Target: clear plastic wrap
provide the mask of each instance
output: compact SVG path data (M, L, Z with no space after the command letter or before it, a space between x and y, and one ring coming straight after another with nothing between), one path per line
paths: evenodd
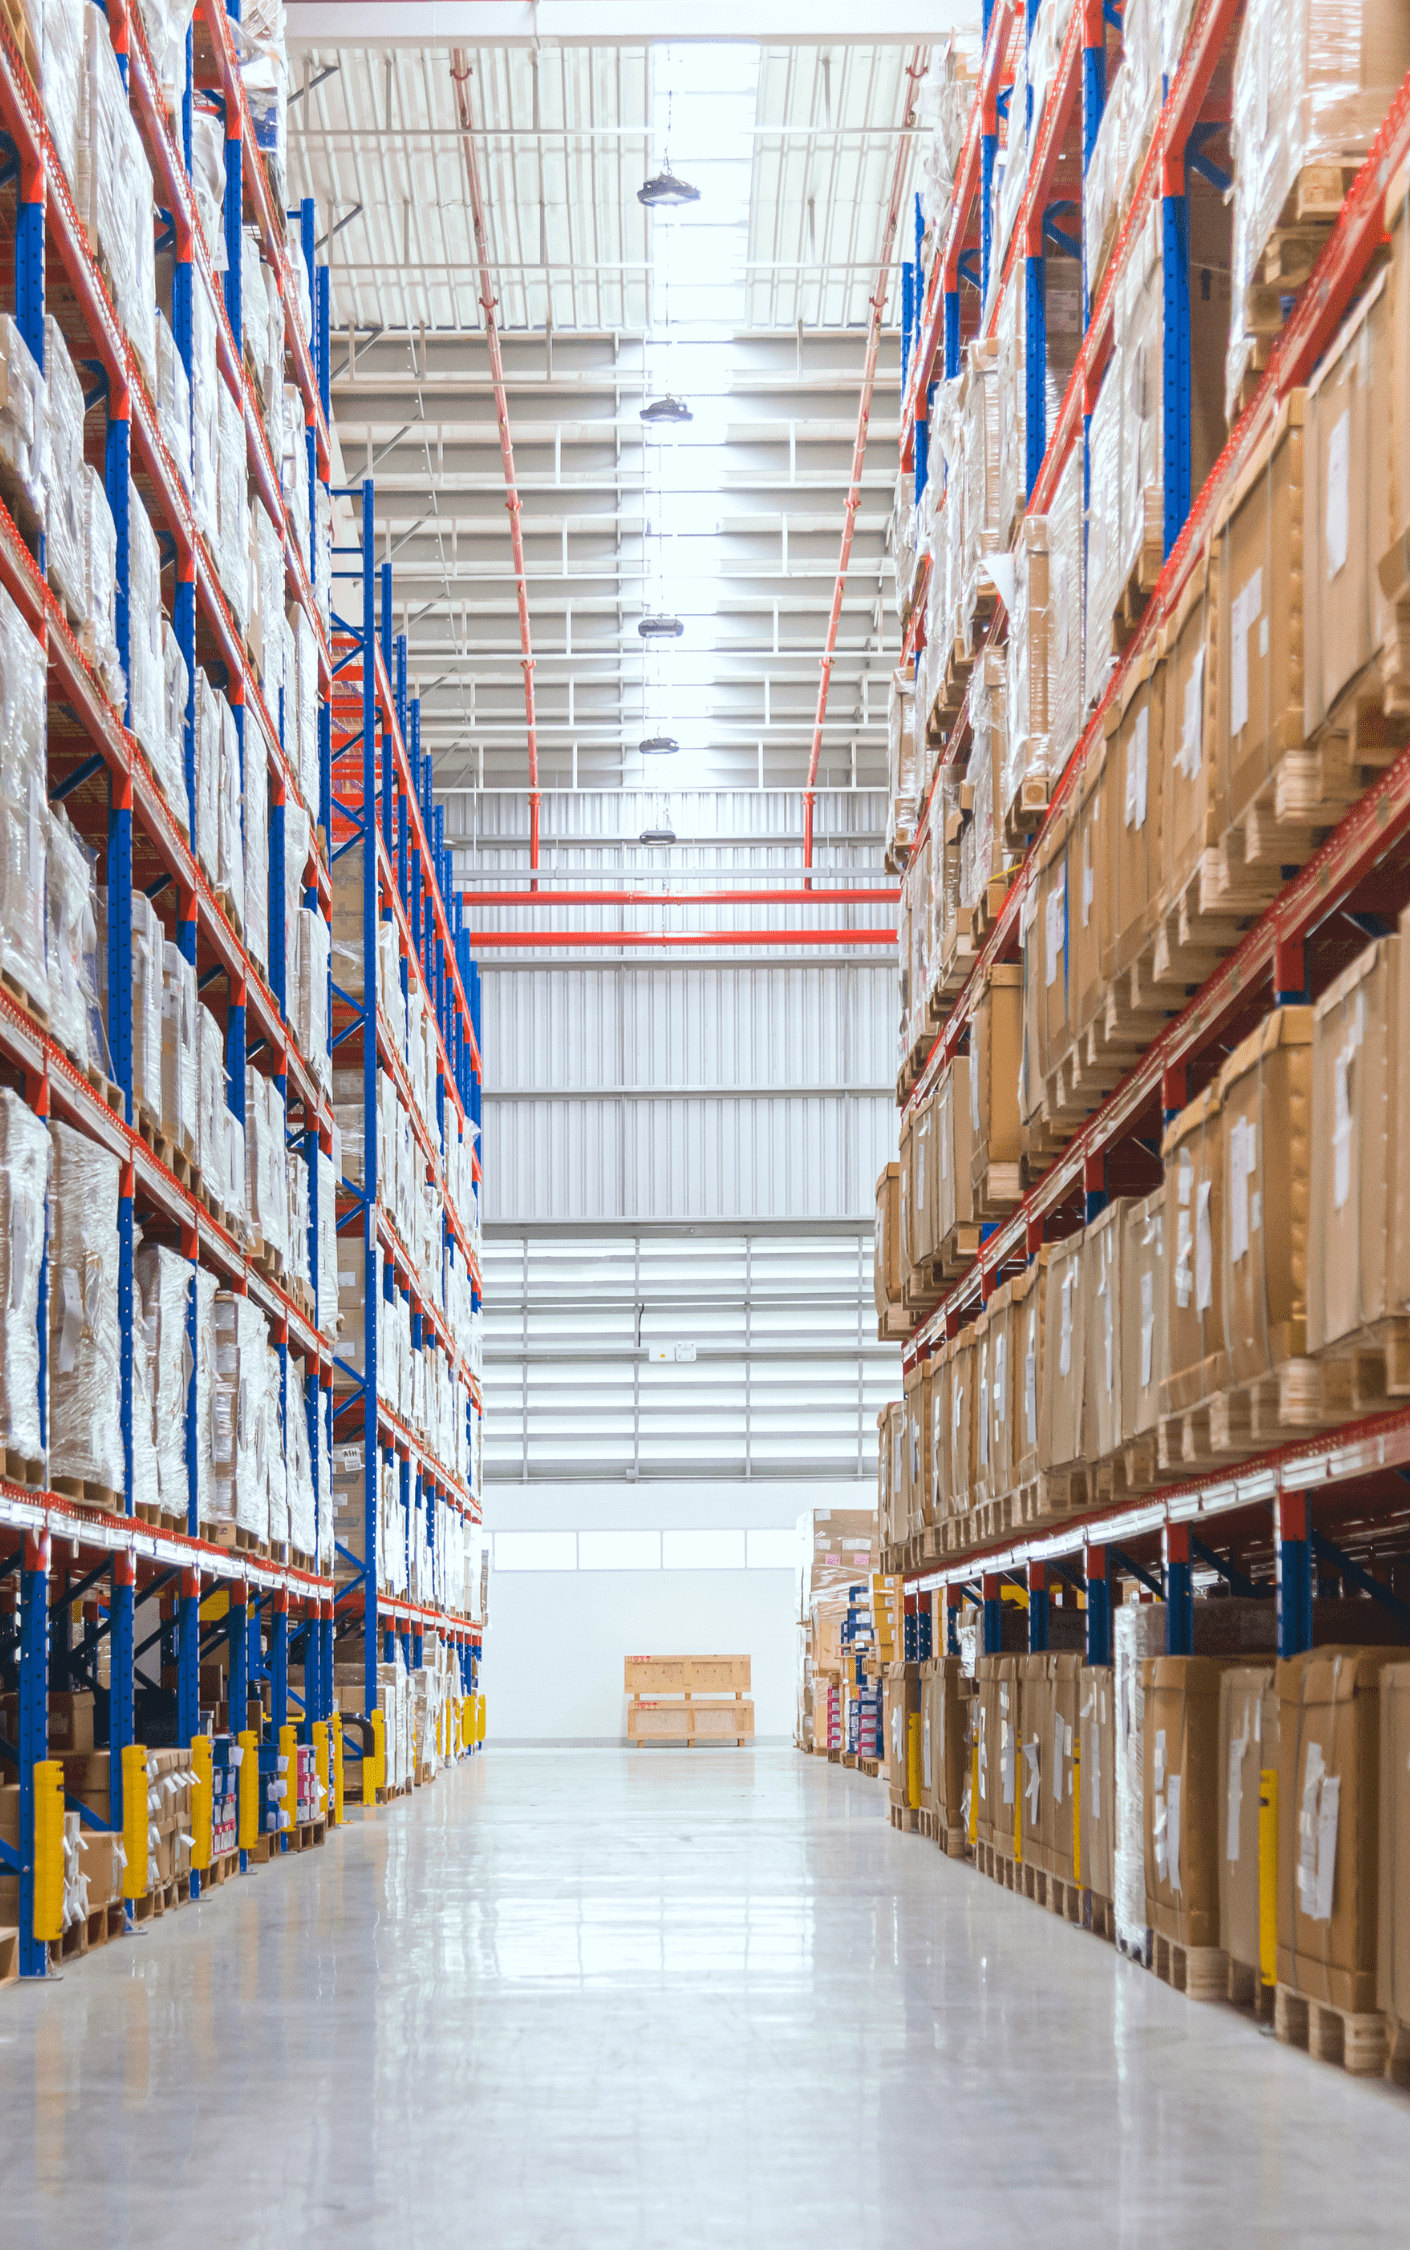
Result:
M159 1126L162 1108L162 1062L163 1056L165 931L154 906L140 889L133 889L131 900L132 1037L133 1098L154 1124Z
M26 530L43 522L46 478L46 392L43 378L15 320L8 314L0 314L0 486Z
M259 1541L269 1537L268 1424L265 1410L268 1390L270 1353L266 1321L258 1306L248 1297L219 1290L214 1299L212 1321L215 1347L212 1398L213 1458L213 1521L233 1524Z
M164 773L167 798L181 826L188 827L190 811L185 768L185 731L189 694L190 675L173 627L164 617L162 627Z
M909 608L916 567L914 476L908 471L901 469L898 473L894 492L890 534L894 571L895 604L898 615L904 618Z
M972 342L966 349L962 408L965 451L965 517L963 535L963 581L966 606L972 598L977 573L981 563L1000 551L999 347L996 338Z
M91 243L106 267L120 317L134 251L124 224L131 214L123 210L120 150L129 118L126 96L106 17L100 8L89 3L84 10L84 77L80 102L75 200Z
M217 482L218 518L215 559L218 577L236 622L243 631L248 621L248 579L249 524L246 474L247 443L242 411L226 383L217 380L218 451Z
M309 1442L307 1409L308 1393L306 1377L296 1361L289 1361L287 1393L287 1432L289 1543L298 1552L309 1557L315 1557L317 1543L316 1520L316 1499Z
M220 393L225 389L217 368L217 313L200 268L192 267L192 351L191 386L192 446L191 492L197 530L215 555L219 534ZM200 166L195 169L200 204ZM223 135L219 160L223 180Z
M321 1086L331 1085L332 1067L328 1047L330 940L329 926L320 913L302 906L297 913L296 993L297 1015L294 1026L300 1049Z
M51 1034L81 1068L93 1067L111 1073L104 1017L100 1001L97 948L98 937L93 857L59 807L50 813L47 863L48 989Z
M139 1278L133 1297L131 1388L132 1400L132 1496L134 1509L153 1511L160 1509L160 1486L156 1431L156 1312L148 1312Z
M311 623L301 605L295 617L296 727L296 746L290 759L298 774L305 804L313 818L317 819L320 807L318 724L317 642Z
M128 243L119 278L116 258L110 261L117 287L117 309L149 387L155 391L157 380L155 231L155 200L152 174L136 123L126 104L124 92L122 127L118 140L118 192Z
M1049 697L1049 765L1054 776L1062 771L1077 744L1083 725L1083 494L1084 464L1081 449L1073 447L1059 477L1048 512L1048 582L1049 606L1048 669Z
M117 1157L56 1119L49 1124L53 1155L49 1229L49 1461L51 1482L63 1490L61 1479L102 1489L120 1507L124 1484L124 1454L120 1412L118 1288L118 1212L120 1165Z
M165 721L165 682L162 644L161 563L156 537L134 483L128 483L129 543L129 644L131 728L165 791L168 783L168 751Z
M256 1240L285 1260L287 1255L288 1198L285 1182L286 1171L293 1170L285 1151L285 1105L273 1080L264 1076L252 1065L247 1065L245 1115L246 1205Z
M219 691L213 688L205 671L198 664L195 683L196 847L198 862L213 885L219 880L220 844L222 739Z
M330 1339L338 1333L338 1240L336 1232L336 1181L331 1158L320 1149L317 1156L318 1270L318 1324L320 1333Z
M50 314L45 321L48 440L45 475L46 573L72 621L81 625L86 611L87 587L81 471L83 464L84 428L84 394L59 325Z
M1008 739L1002 802L1006 816L1015 806L1024 818L1045 806L1049 769L1048 629L1049 617L1048 525L1046 517L1024 517L1013 553L1014 591L1008 643L1007 721Z
M146 1311L149 1359L152 1368L159 1505L163 1512L179 1518L184 1529L188 1517L189 1485L187 1454L187 1397L193 1365L188 1325L191 1302L193 1266L169 1247L144 1245L135 1263Z
M311 1282L308 1242L309 1215L310 1211L308 1166L303 1154L291 1153L284 1176L285 1196L285 1237L288 1267L295 1280L309 1286Z
M1144 1960L1148 1945L1143 1814L1144 1768L1144 1694L1141 1683L1141 1664L1148 1658L1165 1654L1166 1620L1164 1604L1126 1602L1113 1615L1115 1722L1115 1831L1113 1861L1116 1938L1123 1951Z
M51 1142L46 1126L11 1088L0 1088L0 1335L0 1443L33 1462L43 1457L39 1400L40 1377L38 1344L39 1282L45 1247L46 1210L51 1164Z
M235 48L257 143L266 166L276 205L287 200L286 116L288 71L283 0L247 0L235 30Z
M214 1449L215 1436L214 1405L216 1379L216 1344L214 1309L218 1288L217 1276L206 1268L193 1268L196 1350L195 1356L197 1444L196 1449L197 1502L198 1520L204 1529L218 1521L215 1511L217 1504Z
M216 884L227 894L228 905L238 924L242 915L245 890L244 836L242 810L241 747L235 716L224 696L217 692L215 698L219 727L219 750L216 778L218 843Z
M914 732L912 708L914 686L911 679L898 671L892 675L888 708L888 807L886 844L888 856L908 852L914 835L916 812L916 783L914 759Z
M1125 0L1122 21L1122 59L1120 75L1125 87L1125 112L1119 202L1122 210L1128 209L1158 120L1164 97L1162 47L1162 0Z
M117 540L115 524L100 474L86 461L80 470L86 579L83 621L78 634L81 650L107 689L110 700L120 709L125 701L126 684L117 644Z
M80 117L84 67L84 8L81 0L42 0L43 23L41 85L46 124L71 192L75 192L78 174Z
M176 944L165 940L162 951L162 1081L161 1114L162 1131L192 1159L196 1155L199 1135L198 1010L196 966L184 958Z
M1164 558L1163 414L1164 362L1162 215L1158 205L1151 207L1127 257L1119 282L1118 332L1122 394L1119 539L1117 567L1118 589L1134 576L1145 591L1153 586Z
M173 118L177 117L185 83L186 38L191 26L195 0L138 0L146 31L158 82L167 111Z
M247 951L267 973L269 954L269 820L268 749L262 723L254 705L246 706L243 744L244 880L243 888L244 934Z
M223 219L225 179L225 134L223 118L198 98L192 106L192 158L191 175L198 217L214 269L222 273L228 266Z
M1113 663L1112 625L1122 584L1120 534L1121 469L1122 358L1115 350L1106 370L1090 422L1088 452L1089 493L1086 560L1084 698L1088 711L1100 701Z
M261 624L258 658L267 709L276 714L285 685L284 662L286 623L284 604L285 569L282 542L262 504L256 503L252 511L256 548L258 606Z
M43 1010L48 1008L49 984L46 901L49 818L46 791L46 671L43 650L8 595L0 589L0 964L8 981Z
M223 1032L215 1017L203 1003L197 1003L197 1084L199 1116L196 1157L206 1186L213 1195L221 1197L226 1165L225 1125L226 1105L226 1074Z
M156 347L157 369L156 400L160 435L189 492L192 482L192 407L190 383L170 326L159 309L156 320Z
M1088 291L1094 304L1116 237L1120 219L1122 189L1126 174L1127 120L1128 97L1126 71L1121 69L1109 90L1083 184L1083 223L1087 254Z

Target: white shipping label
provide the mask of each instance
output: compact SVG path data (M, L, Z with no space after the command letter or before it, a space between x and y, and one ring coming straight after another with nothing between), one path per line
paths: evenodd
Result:
M1249 1243L1248 1177L1250 1165L1246 1126L1243 1118L1236 1118L1231 1125L1229 1140L1229 1203L1228 1218L1231 1261L1236 1263L1248 1252Z
M1166 1738L1165 1729L1157 1730L1155 1738L1153 1769L1153 1785L1156 1790L1162 1790L1165 1784L1166 1770Z
M1093 1722L1088 1732L1085 1756L1085 1765L1089 1780L1089 1810L1093 1819L1100 1819L1101 1809L1100 1757L1100 1733L1098 1725Z
M1154 1275L1149 1269L1142 1272L1140 1279L1140 1382L1142 1390L1149 1389L1152 1380L1153 1362L1153 1338L1155 1322Z
M1060 1283L1060 1318L1059 1373L1066 1377L1071 1371L1071 1351L1073 1327L1073 1302L1077 1278L1076 1264L1073 1260L1066 1267Z
M1052 1791L1055 1803L1062 1805L1064 1791L1064 1722L1061 1714L1056 1714L1054 1720L1052 1771Z
M987 1372L987 1342L981 1351L981 1368L979 1386L979 1407L978 1440L979 1459L981 1466L987 1467L989 1460L989 1386Z
M1172 1890L1177 1894L1181 1891L1180 1842L1181 1776L1171 1775L1167 1789L1167 1854L1169 1882Z
M1167 1810L1163 1793L1157 1791L1153 1803L1152 1844L1158 1883L1166 1879L1168 1867L1167 1848Z
M981 1799L987 1798L987 1756L986 1733L986 1712L982 1701L979 1707L979 1732L978 1755L979 1791Z
M976 1137L980 1136L982 1128L981 1123L979 1086L980 1079L979 1056L979 1043L977 1030L972 1040L971 1066L969 1072L971 1120L973 1131Z
M1212 1236L1210 1214L1211 1182L1199 1183L1196 1196L1194 1276L1195 1284L1195 1310L1201 1313L1209 1309L1212 1302Z
M1025 1418L1026 1444L1037 1444L1036 1392L1036 1313L1030 1314L1028 1347L1025 1358Z
M1240 1857L1240 1842L1242 1779L1243 1763L1249 1740L1249 1717L1246 1703L1242 1732L1230 1738L1226 1793L1226 1861L1237 1864Z
M1348 1200L1350 1189L1352 1139L1352 1114L1349 1089L1349 1078L1355 1051L1354 1043L1348 1042L1334 1058L1333 1196L1335 1208L1340 1211Z
M1262 611L1262 570L1260 565L1231 606L1230 733L1236 737L1249 722L1248 646L1249 632Z
M1090 913L1094 898L1094 873L1090 853L1090 830L1084 832L1083 846L1082 897L1081 919L1084 930L1089 926Z
M1143 707L1137 717L1133 734L1127 745L1124 818L1126 827L1142 828L1146 821L1148 797L1149 708Z
M1039 1816L1040 1772L1040 1746L1037 1736L1022 1745L1025 1768L1024 1793L1028 1801L1028 1818L1035 1827Z
M1315 1903L1312 1918L1322 1921L1330 1920L1333 1907L1339 1804L1340 1777L1325 1775L1321 1784L1318 1812Z
M1006 1335L1001 1332L995 1343L994 1380L994 1409L996 1434L1004 1419L1006 1410L1005 1400L1006 1392Z
M1202 765L1205 651L1202 645L1197 652L1185 688L1181 742L1176 764L1192 782Z
M1327 580L1334 580L1346 564L1349 548L1349 482L1350 414L1348 407L1340 416L1329 433L1326 466L1326 495L1324 521Z
M1060 870L1046 900L1046 985L1051 987L1055 981L1065 942L1065 870Z
M1106 1392L1109 1398L1114 1393L1114 1319L1112 1297L1108 1290L1104 1303L1104 1368Z
M1016 1783L1014 1734L1008 1722L1005 1718L1001 1723L1001 1743L1000 1756L1002 1804L1006 1807L1014 1806Z
M1187 1209L1192 1202L1193 1179L1193 1159L1188 1148L1182 1148L1179 1154L1177 1169L1177 1198L1180 1209Z
M1297 1852L1297 1883L1300 1911L1316 1919L1319 1797L1326 1768L1319 1742L1310 1741L1307 1748L1303 1785L1298 1817Z

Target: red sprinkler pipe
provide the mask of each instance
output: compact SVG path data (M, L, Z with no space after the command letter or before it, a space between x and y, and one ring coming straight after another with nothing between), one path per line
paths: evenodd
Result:
M770 891L722 890L688 894L606 889L586 890L484 891L466 890L462 895L466 907L520 907L537 904L648 907L691 907L707 904L760 906L850 904L895 905L901 896L897 888L872 887L830 890L784 889Z
M825 945L848 947L897 944L895 929L814 929L758 930L741 929L671 933L601 930L579 931L471 932L471 953L491 948L626 947Z
M814 797L832 669L859 502L880 335L888 293L892 255L911 157L910 143L905 131L912 119L911 105L915 84L924 73L927 49L918 45L907 71L906 95L881 254L878 286L872 300L850 483L847 494L838 570L823 655L814 733L804 799L804 881L811 883Z
M483 310L506 486L522 648L529 776L530 868L537 888L540 804L532 650L519 496L517 489L495 298L491 280L483 199L475 154L469 88L471 69L466 50L454 49L451 69L465 161L480 275L480 300Z

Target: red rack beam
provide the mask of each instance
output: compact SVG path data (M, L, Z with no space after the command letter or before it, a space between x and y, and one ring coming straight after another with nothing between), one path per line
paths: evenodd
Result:
M842 948L878 945L896 946L895 929L812 929L762 930L741 929L670 933L631 931L576 931L472 932L471 941L473 949L504 948L590 947L594 948L703 946L744 947L759 945L830 945Z
M462 895L466 907L525 907L541 905L691 906L723 904L771 907L787 904L825 905L836 904L896 904L900 897L899 889L874 887L824 890L792 888L765 891L735 890L705 891L693 894L620 889L509 891L465 891Z

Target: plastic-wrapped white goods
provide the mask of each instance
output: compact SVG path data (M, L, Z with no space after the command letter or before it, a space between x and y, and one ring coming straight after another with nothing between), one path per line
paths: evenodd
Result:
M301 1554L314 1558L317 1551L316 1501L307 1417L308 1385L310 1380L292 1358L288 1367L287 1402L287 1435L289 1544Z
M225 133L223 119L199 100L193 105L192 126L192 178L198 217L214 269L222 273L228 265L223 218L225 179Z
M117 272L132 258L131 245L122 239L118 145L128 113L125 93L105 14L90 2L83 10L84 70L78 119L75 203L92 245L108 265L117 297Z
M167 940L163 945L162 1064L161 1124L163 1133L192 1158L196 1156L199 1137L199 1071L198 1052L200 1008L195 964L186 960L176 945Z
M290 747L290 761L297 771L305 803L313 819L318 819L320 803L318 724L318 673L317 642L311 623L301 605L294 614L296 688L296 745L291 739L286 715L286 742Z
M1025 516L1013 551L1014 589L1008 648L1006 769L1001 799L1005 815L1019 801L1030 812L1047 801L1042 792L1050 778L1049 747L1050 720L1048 687L1049 595L1048 524L1045 516Z
M214 1308L218 1287L216 1275L199 1266L192 1271L196 1305L195 1333L196 1419L197 1430L196 1463L198 1520L203 1529L217 1520L214 1511L217 1503L214 1450L214 1401L216 1377L216 1346Z
M0 589L0 962L8 978L40 1008L47 1008L49 987L46 902L49 817L46 792L46 680L43 650L8 595Z
M50 314L45 321L45 372L47 388L48 440L45 469L46 571L72 622L82 623L86 607L87 585L81 481L84 438L84 394L59 325Z
M123 126L118 145L118 185L130 246L118 286L117 308L150 389L156 388L158 374L156 331L155 212L153 178L138 128L130 110L124 106Z
M129 687L132 730L164 788L167 782L167 747L165 721L165 685L161 630L160 557L157 540L135 485L128 480L129 539Z
M261 1541L269 1536L266 1405L271 1355L264 1315L250 1298L219 1290L214 1300L212 1317L215 1345L212 1403L213 1451L213 1521L233 1524Z
M226 893L237 922L242 912L245 893L245 864L242 810L241 746L238 723L225 697L216 692L220 736L216 786L218 823L217 884Z
M1122 394L1118 587L1139 571L1146 586L1152 585L1163 558L1163 270L1160 208L1152 206L1128 256L1120 278L1117 329Z
M274 1081L247 1063L245 1117L246 1207L255 1236L287 1263L288 1201L285 1173L298 1168L290 1163L285 1152L285 1104Z
M1048 576L1049 766L1054 778L1062 772L1080 737L1084 710L1082 695L1083 673L1083 456L1081 446L1073 446L1059 478L1048 512Z
M155 1317L146 1313L144 1294L139 1285L134 1292L132 1342L132 1496L134 1508L158 1509L160 1505L160 1485L156 1435Z
M188 1328L193 1272L191 1263L166 1246L143 1246L135 1263L146 1311L149 1356L153 1378L156 1456L161 1509L187 1522L189 1495L187 1451L187 1400L193 1364ZM215 1280L210 1276L210 1295L214 1295Z
M1120 74L1126 89L1126 109L1120 202L1123 208L1129 207L1163 102L1161 0L1126 0L1122 24L1123 55Z
M307 1286L311 1284L308 1237L310 1207L308 1165L303 1153L291 1152L287 1161L284 1176L285 1200L285 1234L288 1268L293 1277Z
M162 1109L162 1072L164 1009L164 961L166 940L163 925L150 900L136 888L131 898L132 1048L134 1102L140 1104L154 1123L159 1123Z
M1088 246L1087 264L1088 284L1094 304L1116 235L1121 213L1121 197L1126 168L1128 93L1126 72L1121 69L1109 91L1083 184L1084 238Z
M320 1085L331 1087L332 1068L328 1045L330 927L321 914L301 906L296 915L297 945L291 989L295 997L290 1020L297 1043Z
M190 383L169 323L158 308L156 319L157 386L156 397L160 435L189 492L192 482L192 408Z
M195 677L196 851L200 866L213 884L219 882L222 758L221 697L198 664Z
M911 706L915 686L910 678L898 672L892 675L888 708L889 728L887 854L908 850L914 834L915 815L914 733Z
M268 749L262 723L254 705L246 705L243 742L244 776L243 800L245 857L243 902L245 946L258 965L267 972L269 955L269 831Z
M80 472L83 521L83 548L86 570L85 599L79 637L81 650L103 683L111 700L120 710L125 700L126 685L116 639L117 541L114 521L101 476L85 461Z
M78 137L84 63L84 9L81 0L43 0L41 83L46 124L72 193L78 176Z
M45 1248L46 1207L51 1163L51 1142L45 1125L13 1090L0 1087L0 1304L5 1312L0 1324L0 1441L33 1462L43 1457L39 1404L39 1276Z
M107 1073L111 1067L99 990L97 947L98 938L93 858L59 807L50 814L47 862L47 913L48 996L51 1034L81 1068L92 1065Z
M332 507L329 487L320 480L316 486L316 522L314 530L314 566L313 579L315 595L326 632L331 627Z
M228 1113L226 1094L227 1079L223 1033L214 1015L202 1002L197 1005L197 1080L199 1115L196 1158L209 1191L222 1200L227 1161L225 1118Z
M255 541L257 608L260 621L259 645L256 652L267 706L273 720L278 721L279 698L285 687L284 657L287 628L284 606L284 558L281 540L262 503L256 502L251 512Z
M1091 418L1089 433L1089 501L1087 513L1086 595L1084 698L1089 711L1098 704L1114 661L1111 628L1121 587L1120 529L1122 361L1118 350L1108 364Z
M42 523L45 493L46 397L44 380L14 318L0 313L0 461L7 498L20 501L16 512Z
M241 409L225 382L218 380L218 526L214 559L221 584L235 620L243 631L248 619L248 556L249 544L246 433Z
M185 736L190 676L174 630L168 621L162 618L164 774L167 798L183 830L189 823L189 801L186 783Z
M119 1159L57 1119L49 1124L53 1155L49 1232L49 1463L51 1480L72 1479L121 1495L124 1487L124 1459L120 1412L118 1289Z
M192 267L192 348L191 393L192 444L191 491L197 529L215 556L219 532L219 453L220 443L219 398L224 385L219 373L217 354L217 313L200 268Z
M283 1386L279 1354L267 1345L266 1384L259 1452L264 1475L266 1495L267 1537L273 1542L287 1543L289 1536L289 1478L283 1427L282 1393Z
M246 1203L246 1178L245 1129L243 1123L227 1108L224 1115L223 1158L224 1162L223 1185L218 1191L225 1206L227 1222L240 1240L248 1239L248 1213Z
M1117 1941L1129 1953L1145 1956L1147 1940L1143 1814L1143 1719L1142 1660L1165 1654L1166 1616L1164 1604L1125 1603L1113 1613L1115 1724L1115 1830L1113 1859L1114 1903Z
M173 118L177 117L185 82L186 37L191 25L195 0L138 0L160 89L168 112Z

